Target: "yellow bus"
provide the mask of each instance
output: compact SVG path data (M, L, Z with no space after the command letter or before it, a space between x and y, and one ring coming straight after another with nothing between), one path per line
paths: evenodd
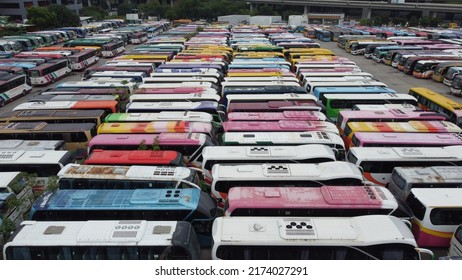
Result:
M456 124L460 127L462 127L462 104L457 102L450 99L427 88L416 87L409 89L409 94L413 96L417 99L419 107L425 110L432 110L437 111L441 113L447 117L450 121Z
M151 60L156 61L165 61L163 62L169 61L173 58L173 54L129 54L125 55L122 55L115 58L112 60L124 60L143 61L147 61Z
M407 122L348 122L343 133L342 137L344 140L346 146L350 147L352 138L354 133L359 132L378 132L413 133L461 133L462 129L456 125L450 122L446 121L409 121Z

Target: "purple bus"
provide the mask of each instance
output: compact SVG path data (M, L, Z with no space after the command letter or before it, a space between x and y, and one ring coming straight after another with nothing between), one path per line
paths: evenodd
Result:
M321 121L280 121L276 122L258 121L237 121L231 122L227 121L223 123L223 128L225 132L286 132L284 131L291 132L318 131L327 132L338 134L338 130L335 125L329 122Z
M227 114L227 120L231 122L236 121L268 121L266 122L275 121L325 121L326 117L323 113L316 111L283 111L281 112L234 112Z

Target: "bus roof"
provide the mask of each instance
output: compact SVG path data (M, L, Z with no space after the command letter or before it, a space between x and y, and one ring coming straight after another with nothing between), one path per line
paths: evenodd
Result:
M21 228L13 239L5 246L24 246L24 240L34 240L34 246L89 246L109 245L116 246L122 244L125 246L151 246L154 244L160 246L167 246L171 245L172 236L176 229L178 222L174 221L121 221L113 220L111 221L89 221L47 222L27 221L23 222ZM130 237L124 237L122 242L120 237L115 237L121 233L126 233L126 231L120 231L121 226L134 226L133 233L137 234ZM163 231L160 235L155 228L161 226ZM50 231L55 233L49 234Z
M253 207L257 208L272 207L284 209L291 208L308 208L312 209L325 208L365 208L388 207L395 209L399 206L392 194L387 188L376 186L322 186L320 187L307 188L299 187L237 187L231 188L228 194L228 199L233 201L233 208L239 208L241 207L246 208Z
M43 164L52 162L59 163L63 158L68 157L72 154L72 152L66 151L49 151L51 150L43 151L35 151L13 150L0 150L0 165L9 165L13 163L18 164Z
M462 184L462 166L433 166L429 167L395 167L393 172L398 174L409 183L413 183L444 184L453 182Z
M411 193L423 204L428 207L449 208L451 207L462 208L462 189L456 188L412 188Z
M60 210L64 211L69 210L125 210L123 211L158 209L192 210L198 207L200 196L200 190L192 188L179 189L175 190L169 189L156 189L151 189L62 189L51 192L44 193L40 198L36 200L33 206L34 210Z
M308 246L311 244L321 246L346 246L358 244L365 246L394 242L404 243L412 246L417 247L414 237L408 227L398 218L392 216L380 215L369 215L348 218L344 217L314 217L310 218L288 217L250 217L218 217L215 221L213 227L213 233L214 239L219 238L215 242L221 241L223 245L229 244L250 245L284 245L289 244L293 246ZM296 225L302 222L311 226L315 230L300 231L300 234L292 235L286 226L290 226L293 221ZM255 228L265 228L264 233L260 230L255 230Z
M455 146L437 147L352 147L350 151L354 156L363 160L374 161L387 161L394 160L397 158L402 158L419 161L428 159L445 161L456 160L462 162L462 145L453 145Z

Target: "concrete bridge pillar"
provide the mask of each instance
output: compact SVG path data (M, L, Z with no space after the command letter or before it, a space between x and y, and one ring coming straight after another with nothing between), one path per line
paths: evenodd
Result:
M254 4L250 3L250 14L252 14L253 10L253 5Z
M310 10L310 7L308 6L304 6L304 14L308 14Z
M362 18L365 18L370 19L371 17L371 8L367 7L363 7L362 10Z

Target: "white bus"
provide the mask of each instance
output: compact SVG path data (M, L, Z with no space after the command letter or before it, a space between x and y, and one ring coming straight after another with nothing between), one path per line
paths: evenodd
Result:
M317 80L312 82L308 83L305 84L305 88L307 89L308 93L312 93L316 87L338 87L336 88L347 87L386 87L388 86L384 83L378 81L370 80L366 80L336 81L332 81L326 82Z
M214 84L219 84L219 79L214 77L202 76L178 76L174 75L176 76L164 77L158 77L152 76L144 79L144 83L147 84L155 84L170 83L174 83L195 82L206 82Z
M329 146L336 154L337 159L345 159L345 148L344 143L341 137L334 133L314 131L309 132L227 132L223 134L221 144L228 146L253 145L282 146L288 146L310 144L321 144Z
M37 151L11 150L0 150L0 170L3 172L25 172L31 174L36 174L37 178L32 190L37 191L41 190L47 186L48 178L51 176L56 176L58 173L65 165L74 161L74 153L69 151L53 151L49 150Z
M423 188L413 188L407 197L406 202L413 214L412 223L412 231L418 245L426 247L449 247L451 238L457 228L462 222L462 189L446 188L433 189Z
M116 79L125 79L129 80L132 79L136 82L138 83L142 83L147 76L145 72L139 72L119 71L101 71L99 72L95 72L91 74L88 78L81 80L86 80L94 78L106 77Z
M195 171L184 167L162 166L149 166L135 165L131 166L101 165L90 165L68 164L57 174L59 178L59 189L122 189L153 188L195 188L200 189L198 176Z
M286 260L290 259L301 260L420 260L425 253L433 257L433 253L429 250L418 248L409 227L398 218L386 215L368 215L355 217L220 217L214 220L212 232L213 240L212 259L235 260L268 260L275 259Z
M420 110L420 108L416 106L409 104L405 103L403 104L357 104L353 105L352 110L376 111L380 111L385 110L383 111L394 110L412 111L416 111Z
M391 175L390 181L387 187L398 199L405 200L410 192L412 188L462 188L462 166L432 166L430 167L395 167Z
M159 83L153 84L145 83L140 85L139 88L167 88L186 87L192 87L196 88L200 87L205 88L212 88L217 89L217 88L216 84L209 82L199 82L190 81L192 82L187 82L167 83Z
M89 80L85 81L69 82L62 83L57 86L57 88L63 89L68 88L83 88L94 89L115 88L119 88L127 90L131 93L132 93L135 88L137 84L135 82L124 80L119 80L113 79L113 81L106 81L108 80L103 81Z
M204 148L203 153L202 169L204 172L206 183L211 183L212 178L211 173L212 167L216 164L232 164L236 165L243 164L268 163L316 163L332 161L336 160L335 154L330 147L325 145L313 144L307 144L309 145L289 146L212 146Z
M129 98L130 102L169 102L167 101L176 102L174 101L183 102L208 101L212 101L219 102L221 98L218 94L212 93L191 93L189 94L132 94Z
M115 221L72 221L66 222L58 221L48 222L26 221L22 223L21 227L4 247L3 254L5 260L120 260L155 260L178 259L200 259L200 254L198 240L190 223L182 221Z
M462 146L448 146L444 147L411 147L407 148L399 147L353 147L348 151L347 160L361 168L364 176L366 180L373 184L384 186L389 183L392 172L395 167L417 167L440 166L447 166L462 165Z
M281 163L267 164L243 164L239 165L223 164L216 164L212 166L211 174L213 179L212 184L212 195L220 202L224 201L230 188L238 186L248 186L281 187L285 186L298 187L314 187L324 185L356 186L365 184L360 169L353 164L342 161L333 161L314 164L312 163L293 163L285 164Z
M48 150L65 150L66 148L64 140L31 140L9 139L0 140L0 150L23 150L27 151Z
M302 72L300 78L301 81L303 81L307 78L312 77L327 77L331 78L340 77L353 77L357 76L358 77L373 78L373 75L367 72L324 72L320 71L318 72L312 71L314 72Z
M204 68L199 71L183 72L167 72L168 69L162 69L163 72L154 72L149 75L153 78L175 77L179 78L202 77L207 77L214 78L218 80L222 80L222 74L216 69L208 69Z
M30 92L32 88L29 79L26 75L22 74L13 74L5 72L0 72L0 107L12 101L21 96L23 96Z
M311 84L317 82L324 82L326 83L322 86L325 87L329 87L331 82L340 82L361 81L373 81L371 77L367 76L360 76L358 75L354 76L334 77L317 76L311 77L306 77L304 78L302 84L309 92L311 88Z

